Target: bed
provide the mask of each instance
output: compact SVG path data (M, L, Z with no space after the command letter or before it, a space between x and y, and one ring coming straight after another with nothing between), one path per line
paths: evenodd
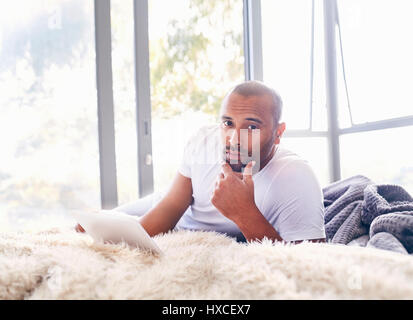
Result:
M364 176L355 176L332 184L323 189L325 210L326 243L304 242L296 245L270 241L266 239L260 242L243 243L219 233L187 230L174 231L153 237L164 254L158 255L130 246L125 243L105 244L94 242L90 235L76 232L72 226L47 227L42 230L31 230L24 232L7 230L0 233L0 299L200 299L204 300L218 299L413 299L413 198L398 185L377 185Z
M155 240L164 252L161 256L129 246L125 243L113 244L95 243L89 235L76 232L68 228L56 228L35 232L5 232L0 235L0 299L207 299L401 299L413 299L413 256L376 248L324 243L303 243L295 245L276 243L267 240L246 244L214 232L176 231L156 236Z

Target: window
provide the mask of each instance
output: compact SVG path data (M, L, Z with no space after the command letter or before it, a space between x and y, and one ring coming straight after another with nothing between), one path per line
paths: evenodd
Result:
M411 88L413 84L413 45L410 40L413 26L410 15L413 5L410 1L370 1L337 0L341 34L342 54L338 55L339 122L341 128L350 127L354 124L359 125L352 128L340 137L342 179L356 174L365 175L376 183L395 184L403 186L408 192L413 193L413 152L405 146L406 138L412 136L413 126L397 127L401 120L393 121L388 120L413 115L412 106ZM386 124L389 129L361 132L356 131L375 121L381 121L382 127ZM356 133L346 133L351 130Z
M327 131L325 79L323 6L321 1L301 0L261 0L262 28L263 64L263 80L277 91L283 100L283 114L281 120L286 123L286 132L280 144L300 155L311 164L321 184L324 185L328 183L329 179L327 140L322 137L310 137L303 133L289 138L289 132L296 130Z
M49 216L66 218L65 213L71 210L98 208L100 204L95 60L94 41L94 22L93 1L78 0L68 1L38 1L21 0L0 4L1 51L0 56L0 142L2 153L0 160L0 208L2 219L12 227L20 227L26 218L37 218L46 224Z
M341 155L342 178L346 178L354 175L360 174L372 179L374 183L397 184L403 186L413 196L413 150L410 146L409 137L413 137L413 125L408 127L396 128L351 134L345 134L340 137Z
M410 0L387 1L383 0L337 0L338 25L325 24L323 3L330 12L332 2L313 0L261 0L261 22L256 11L260 6L250 6L254 27L261 23L263 33L251 43L262 43L262 61L258 53L253 62L262 63L263 80L279 92L284 102L282 121L286 122L287 129L280 144L309 160L323 187L330 180L328 166L337 178L338 164L328 161L338 155L334 149L327 149L327 139L340 140L341 178L361 173L376 182L400 184L413 194L413 153L402 143L413 134L413 118L411 90L413 83L413 44L410 40L413 23L409 15L413 8ZM59 217L66 221L70 210L98 209L101 203L100 186L111 196L113 181L100 181L97 105L94 0L47 0L41 1L17 0L0 6L0 142L3 152L0 158L0 211L0 227L7 225L15 228L27 223L26 218L35 218L44 224ZM136 112L136 97L145 101L151 95L152 154L154 173L155 191L165 190L173 179L182 157L183 148L189 137L203 125L216 124L223 96L236 84L244 80L244 41L243 0L148 0L149 12L134 7L134 3L146 8L146 3L129 0L110 0L112 46L113 98L110 92L104 99L114 98L114 119L109 111L105 124L115 122L116 169L119 204L134 200L141 193L137 185L153 178L138 161L138 140L143 147L150 137L149 132L137 138ZM139 96L135 90L135 70L148 66L144 59L135 65L135 38L146 38L146 28L139 28L139 36L135 37L134 13L149 17L150 92L146 88L147 78ZM339 128L331 131L335 136L327 135L326 73L337 88ZM96 2L105 5L97 7L99 31L107 36L109 2ZM324 39L324 28L335 28L336 40ZM328 57L336 57L336 70L328 70L333 64L326 64L325 47L329 52ZM98 48L99 57L107 56L107 45ZM111 165L103 171L113 178L115 167ZM100 160L111 160L112 150ZM147 101L142 105L146 116ZM146 77L138 73L138 80ZM98 66L108 66L106 61Z
M354 123L358 124L367 122L399 117L413 115L411 89L413 85L413 45L412 39L413 22L411 15L413 4L410 0L387 1L383 0L338 0L338 8L341 27L344 64L346 74L351 111ZM339 100L341 113L340 122L341 127L351 126L343 83L339 87ZM342 74L338 73L338 77L342 82ZM342 63L338 60L338 66Z
M134 29L133 0L111 0L111 19L112 41L112 59L113 81L115 133L116 161L118 200L119 205L138 199L137 133L136 122L135 68L134 65Z
M161 0L149 0L149 38L151 78L153 156L155 192L167 188L175 175L182 156L183 147L190 136L203 125L216 123L221 102L224 96L232 86L244 80L243 35L243 2L239 0L213 0L209 1L191 0L183 0L168 2Z
M312 0L297 0L293 1L279 0L261 0L262 16L263 75L263 80L275 88L281 96L285 105L283 118L287 125L288 129L306 129L310 127L310 106L318 110L319 116L314 117L317 130L326 129L325 116L324 69L324 58L323 13L322 3L317 0L313 9ZM311 23L314 9L314 27ZM323 119L322 124L319 120ZM315 31L313 36L313 27Z

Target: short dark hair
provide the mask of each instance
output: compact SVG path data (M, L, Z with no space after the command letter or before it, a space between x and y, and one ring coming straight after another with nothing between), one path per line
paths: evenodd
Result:
M279 94L273 89L268 86L262 82L254 80L250 80L237 85L228 93L227 97L233 93L247 97L250 96L256 96L269 95L272 99L274 110L274 117L275 125L276 127L279 123L282 113L283 102Z

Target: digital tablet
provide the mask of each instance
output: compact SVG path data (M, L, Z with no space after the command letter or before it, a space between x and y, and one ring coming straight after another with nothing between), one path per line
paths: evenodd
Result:
M158 254L162 254L162 252L154 240L149 235L139 222L139 218L116 210L102 210L97 212L71 212L72 216L95 241L102 242L118 243L123 241L131 246L154 252Z

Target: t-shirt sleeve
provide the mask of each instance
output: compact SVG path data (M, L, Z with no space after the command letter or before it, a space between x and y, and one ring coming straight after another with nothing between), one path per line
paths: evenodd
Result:
M187 142L184 148L178 170L179 173L188 178L192 177L191 171L191 167L193 163L193 153L194 141L195 137L193 135Z
M286 241L307 240L325 238L323 197L322 190L316 177L311 167L305 162L300 162L289 164L281 174L282 176L277 182L276 190L273 191L277 198L276 204L274 206L273 211L276 217L275 221L273 225L280 235L282 239Z
M219 133L217 125L206 125L195 131L185 144L180 162L178 168L178 172L184 176L190 178L195 178L197 172L198 172L206 165L217 162L216 156L219 156L220 144L216 134Z

